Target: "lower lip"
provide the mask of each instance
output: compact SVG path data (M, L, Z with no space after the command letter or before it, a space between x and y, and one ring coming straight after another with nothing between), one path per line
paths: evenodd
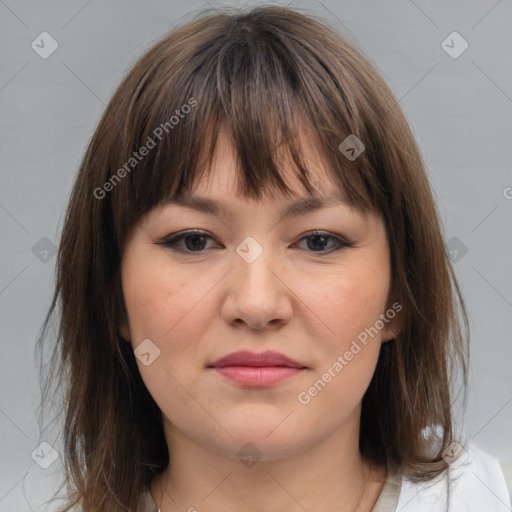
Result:
M299 374L303 369L298 368L274 366L266 367L232 366L229 366L220 368L214 367L216 371L225 377L241 385L247 386L260 387L270 386Z

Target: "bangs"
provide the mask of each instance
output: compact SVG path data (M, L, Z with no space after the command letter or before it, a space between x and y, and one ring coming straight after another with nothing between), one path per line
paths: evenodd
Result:
M365 108L343 82L349 82L333 64L340 60L334 53L328 62L305 44L286 37L286 27L274 27L241 16L234 20L219 18L207 21L208 30L201 32L204 19L196 22L197 31L193 36L201 41L192 46L181 40L179 32L170 35L156 46L137 64L123 85L131 89L131 101L122 118L124 129L119 146L118 160L111 168L111 172L130 162L135 166L112 191L114 228L121 248L133 225L145 214L168 199L191 193L194 184L205 172L209 174L219 131L226 129L235 149L239 190L240 195L257 199L274 190L288 196L291 191L283 176L286 168L291 170L309 195L315 190L311 175L304 160L301 137L310 136L316 150L325 160L329 174L352 206L360 210L377 208L380 190L371 161L372 144L367 139L372 130L355 114ZM365 142L366 150L354 161L349 160L337 147L351 133ZM147 153L135 162L134 154Z

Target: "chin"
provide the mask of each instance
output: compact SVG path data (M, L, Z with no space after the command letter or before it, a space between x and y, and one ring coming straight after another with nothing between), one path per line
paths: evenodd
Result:
M284 425L283 420L284 416L281 416L278 421L266 421L258 423L256 419L250 427L233 425L225 427L233 437L229 437L223 445L222 451L228 451L230 456L238 456L238 453L241 449L243 455L244 449L250 452L252 449L263 460L274 460L286 457L300 451L302 446L308 444L300 430L296 430Z
M257 462L267 462L286 458L301 452L302 448L300 447L301 443L296 443L291 439L276 441L272 442L263 436L259 439L248 436L242 436L231 440L229 445L216 446L216 450L228 457L240 461L249 467L253 465Z

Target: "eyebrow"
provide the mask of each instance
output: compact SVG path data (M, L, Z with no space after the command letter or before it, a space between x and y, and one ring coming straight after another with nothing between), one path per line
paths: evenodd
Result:
M280 211L280 218L297 217L305 214L325 207L347 205L347 200L328 197L312 197L310 198L300 198L291 202ZM176 205L186 207L200 212L212 214L219 217L229 218L234 215L224 204L208 198L197 196L186 196L188 197L171 198L165 201L165 205Z

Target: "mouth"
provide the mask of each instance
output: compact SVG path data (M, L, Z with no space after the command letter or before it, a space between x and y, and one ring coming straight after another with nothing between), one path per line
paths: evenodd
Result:
M211 363L208 368L213 369L227 380L243 386L254 387L268 387L302 373L308 369L305 365L278 352L270 351L258 354L247 351L239 351L227 355Z

